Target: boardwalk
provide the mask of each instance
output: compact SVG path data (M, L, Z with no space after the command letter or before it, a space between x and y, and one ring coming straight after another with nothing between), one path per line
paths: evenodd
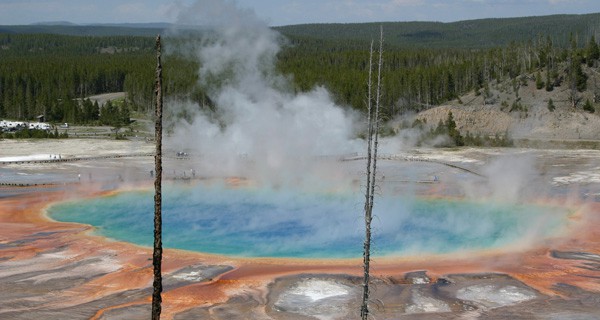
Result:
M7 161L0 161L0 164L32 164L51 163L64 162L87 161L91 160L112 159L120 158L139 157L150 157L154 155L153 153L138 153L136 154L127 154L105 155L99 156L77 157L67 157L63 158L61 157L57 158L41 159L23 160Z
M0 161L0 166L4 165L25 164L42 164L61 163L82 161L105 160L123 158L134 158L153 157L154 153L133 153L131 154L120 154L76 157L63 157L44 159L33 159L4 161ZM455 164L422 157L393 154L382 154L377 157L380 160L434 163L450 167L481 177L486 177L475 171ZM325 156L317 157L317 159L323 160L325 159L344 162L366 160L366 156L356 153L337 156ZM41 186L55 185L64 183L51 182L33 183L7 182L0 181L0 186L12 187ZM174 175L173 180L189 180L196 177L190 172L190 176L186 176L184 171L183 176ZM190 160L191 156L183 157L178 156L170 158L178 160ZM437 181L418 181L421 183L434 183ZM401 182L410 182L408 181L398 181Z
M486 177L479 173L467 168L462 167L458 165L437 160L414 156L410 156L393 154L382 154L377 156L378 160L403 161L414 162L424 162L440 164L446 166L458 169L475 175L481 177ZM352 161L365 160L367 155L354 155L341 158L340 157L340 161Z

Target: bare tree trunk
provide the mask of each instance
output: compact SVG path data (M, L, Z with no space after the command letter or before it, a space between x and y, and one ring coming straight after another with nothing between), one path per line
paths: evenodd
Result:
M372 63L373 47L371 42L369 66L368 95L368 128L367 169L367 177L365 199L365 237L363 257L364 274L363 285L363 294L361 310L361 319L366 320L369 314L368 303L370 293L369 289L370 267L371 224L376 180L378 137L379 125L379 113L381 97L381 72L383 61L382 55L383 47L383 31L381 27L380 32L380 41L377 84L375 100L375 109L373 115L371 94L372 86Z
M156 102L155 117L155 140L156 144L155 165L155 174L154 217L154 240L153 261L154 273L152 303L152 320L156 320L160 319L162 297L161 299L162 285L161 267L162 259L162 198L161 191L162 169L162 77L161 54L161 43L159 34L156 40L157 61L155 87Z
M370 213L372 212L374 195L374 191L376 178L377 158L378 148L378 138L380 121L379 116L381 96L382 96L381 87L382 78L381 73L383 62L383 31L381 27L380 34L380 44L379 53L378 70L377 89L376 93L375 114L373 121L375 126L374 131L374 135L373 162L372 179L370 197L371 197L370 204ZM370 229L370 222L369 227Z
M372 141L373 124L371 119L372 113L372 99L371 95L372 91L372 66L373 46L373 42L371 42L370 52L368 85L367 102L367 120L368 124L367 141L367 161L366 182L365 203L364 207L365 219L365 236L363 256L363 266L364 270L363 287L363 293L361 309L361 319L367 319L368 315L369 283L370 242L371 236L370 224L371 220L370 213L370 201L371 181Z

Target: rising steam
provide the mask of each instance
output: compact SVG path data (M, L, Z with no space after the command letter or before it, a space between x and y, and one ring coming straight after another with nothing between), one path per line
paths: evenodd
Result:
M252 11L237 8L233 2L201 0L181 9L178 22L183 25L200 25L211 30L210 36L204 37L201 44L185 54L195 56L202 65L199 71L201 83L218 109L218 120L200 111L199 107L187 102L170 102L176 108L186 108L188 113L196 112L192 123L178 123L168 143L176 147L189 149L205 158L202 170L213 174L250 176L256 181L279 184L319 179L323 178L325 172L331 172L335 166L323 169L322 156L356 152L358 144L354 142L356 117L351 112L336 105L325 88L317 87L310 92L294 94L289 79L275 71L275 60L282 40L279 35L256 17Z

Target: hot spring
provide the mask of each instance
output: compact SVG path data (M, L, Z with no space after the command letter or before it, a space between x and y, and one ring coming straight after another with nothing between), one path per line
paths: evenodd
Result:
M163 247L234 256L254 257L343 258L361 257L364 237L363 203L365 197L358 192L318 193L245 187L233 187L198 184L193 186L168 185L163 188ZM373 254L377 256L393 256L446 253L503 247L543 239L559 232L566 223L567 210L563 208L522 204L518 205L500 203L384 196L376 199L373 224ZM115 195L56 204L48 209L49 216L56 220L89 224L95 227L95 233L110 238L150 247L153 242L153 190L121 192Z

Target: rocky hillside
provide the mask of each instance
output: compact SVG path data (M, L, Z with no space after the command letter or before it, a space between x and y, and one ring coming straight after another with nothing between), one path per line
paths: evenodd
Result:
M459 131L465 135L467 131L472 134L491 135L508 133L512 139L549 140L600 140L600 73L597 67L593 68L585 67L584 72L588 77L586 90L582 92L577 92L578 103L573 107L572 93L566 81L549 92L542 88L536 89L535 74L522 75L519 79L500 83L491 83L488 90L483 89L478 92L472 92L445 105L433 108L420 113L415 117L434 126L448 118L448 112L452 112ZM583 109L588 100L596 112L591 112ZM549 107L550 99L554 108Z

